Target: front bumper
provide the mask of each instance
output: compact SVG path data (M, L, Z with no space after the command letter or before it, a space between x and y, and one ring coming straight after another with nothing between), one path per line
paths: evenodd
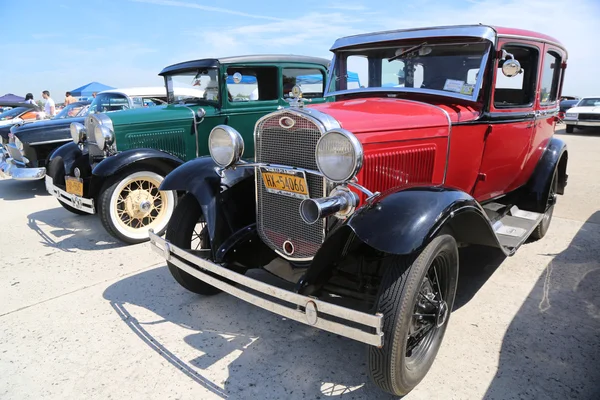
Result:
M150 230L149 235L151 248L176 267L201 280L238 298L279 315L308 325L371 345L379 347L383 346L383 314L372 315L299 294L273 286L230 270L219 265L193 255L169 243ZM236 286L208 274L204 270L238 284ZM251 292L257 292L265 296L258 295ZM337 321L330 319L334 317ZM324 318L326 314L329 318Z
M584 120L570 120L566 119L565 118L564 123L568 125L580 126L599 127L600 127L600 121Z
M46 168L31 168L26 166L26 161L20 161L12 157L7 148L0 144L0 177L26 181L43 179L46 174Z
M53 184L53 180L50 176L46 176L45 182L48 193L55 197L60 201L78 210L80 210L90 214L95 214L94 200L77 196L78 195L71 194L57 187Z

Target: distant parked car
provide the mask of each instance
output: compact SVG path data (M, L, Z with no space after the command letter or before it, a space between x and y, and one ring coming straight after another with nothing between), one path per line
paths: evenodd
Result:
M566 111L565 114L564 121L566 125L566 133L572 133L575 127L600 127L600 96L595 96L593 97L584 97L574 106Z
M563 98L559 103L559 111L558 116L560 120L564 120L565 114L568 109L573 107L581 100L578 98L574 98L568 97L570 98Z
M11 127L16 124L26 121L34 121L43 117L44 114L38 106L34 104L11 102L0 102L0 106L10 108L7 110L0 113L0 144L4 144L8 143L8 134Z

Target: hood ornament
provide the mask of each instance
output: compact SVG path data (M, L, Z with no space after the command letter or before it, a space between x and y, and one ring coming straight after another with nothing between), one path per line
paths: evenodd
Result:
M304 106L304 102L311 102L311 100L309 99L304 99L302 95L302 91L298 85L295 85L289 94L290 96L291 97L285 100L290 104L290 107L297 108L303 108Z

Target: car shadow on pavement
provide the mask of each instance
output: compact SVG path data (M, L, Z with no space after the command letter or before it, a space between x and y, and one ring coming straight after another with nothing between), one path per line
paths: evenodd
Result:
M104 296L133 332L150 347L183 373L217 396L232 398L319 398L339 396L353 398L386 399L396 398L382 392L370 380L367 374L366 345L285 319L227 294L200 296L186 291L175 282L165 266L130 276L115 283L105 290ZM504 259L486 248L474 247L460 250L464 265L459 290L464 292L456 302L465 305L483 285ZM174 344L162 341L152 333L156 326L166 323L184 327L188 333L182 340L189 348L182 352L180 337L173 337ZM227 367L225 382L219 385L222 379L213 376ZM264 271L250 271L249 275L269 279ZM138 306L154 315L149 319L146 312L141 316Z
M46 190L44 180L26 181L18 181L8 178L0 179L0 199L7 201L16 201L30 198L34 198L37 196L49 196L49 194Z
M554 257L542 274L509 326L503 340L497 372L486 393L485 399L535 398L540 399L600 399L600 391L600 310L600 224L588 222L600 217L599 210L583 225L567 248L559 254L547 254Z
M124 244L118 241L108 234L102 225L100 219L93 215L76 215L60 207L36 212L28 215L28 227L36 232L42 240L43 245L66 252L74 252L77 250L97 250L108 249L123 246Z

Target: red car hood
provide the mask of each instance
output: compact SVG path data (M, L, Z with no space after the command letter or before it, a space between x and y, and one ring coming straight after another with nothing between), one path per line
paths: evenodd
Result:
M448 131L448 116L453 123L468 121L477 118L479 112L474 108L462 105L449 107L444 105L433 105L428 103L401 99L371 98L340 101L315 105L309 108L314 108L331 116L337 120L343 128L355 134L371 133L410 130L428 128L447 128L443 130Z

